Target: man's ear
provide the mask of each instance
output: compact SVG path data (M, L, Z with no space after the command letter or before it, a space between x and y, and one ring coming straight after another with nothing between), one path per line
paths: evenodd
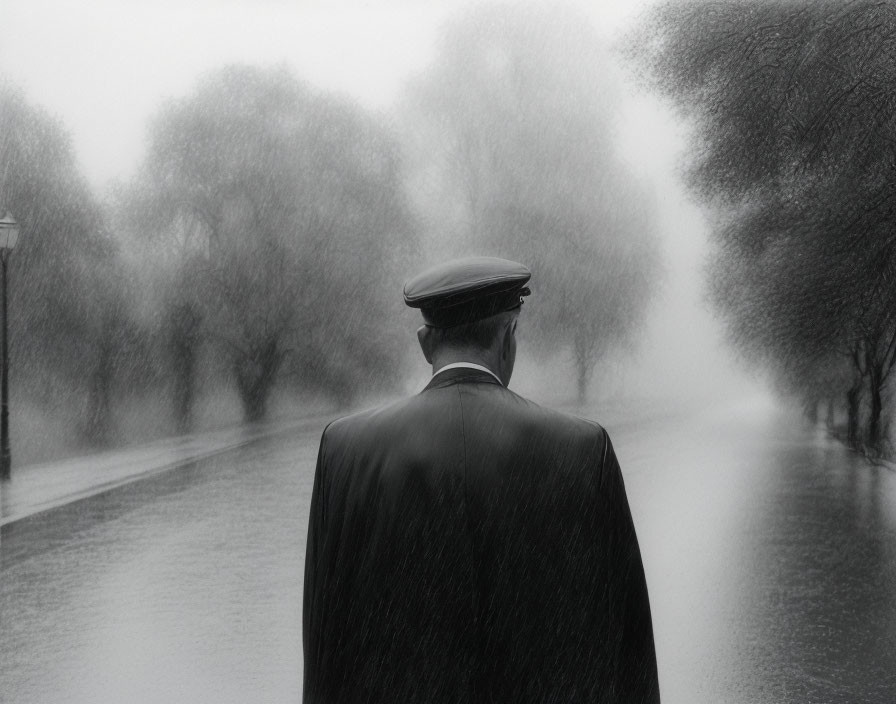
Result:
M427 363L432 364L432 329L426 325L422 325L417 330L417 337L422 351Z

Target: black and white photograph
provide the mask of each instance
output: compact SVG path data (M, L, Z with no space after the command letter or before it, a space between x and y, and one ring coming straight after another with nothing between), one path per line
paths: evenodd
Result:
M1 0L0 36L0 704L893 704L896 693L896 0Z

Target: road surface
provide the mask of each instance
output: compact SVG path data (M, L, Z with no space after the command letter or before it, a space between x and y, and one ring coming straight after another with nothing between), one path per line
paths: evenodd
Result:
M871 466L815 431L788 426L767 403L756 401L679 412L608 417L598 409L587 413L608 425L621 461L645 562L653 609L663 698L666 704L850 702L896 703L896 474L888 468ZM122 702L299 702L301 687L301 589L307 513L320 428L310 427L254 440L247 445L3 526L0 544L0 701L28 704Z

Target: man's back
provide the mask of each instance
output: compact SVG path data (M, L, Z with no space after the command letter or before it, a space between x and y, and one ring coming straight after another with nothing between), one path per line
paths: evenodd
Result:
M305 702L654 702L659 700L652 631L644 574L618 465L605 431L595 424L544 409L514 394L485 372L457 368L437 375L422 393L383 408L331 423L322 439L309 528L305 584Z

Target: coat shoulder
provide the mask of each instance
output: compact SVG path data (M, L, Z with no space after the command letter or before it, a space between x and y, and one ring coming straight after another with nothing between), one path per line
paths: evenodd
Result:
M531 420L533 424L545 427L555 432L584 440L598 441L603 444L609 437L604 427L599 422L570 413L546 407L516 394L511 392L517 400L517 404Z
M365 447L372 443L385 442L407 434L417 428L424 427L429 433L436 424L444 425L449 418L467 417L467 433L473 425L475 434L476 416L486 421L479 424L480 429L498 426L518 439L533 438L550 438L556 443L570 447L585 447L602 455L609 442L608 433L600 423L577 415L545 407L505 388L492 385L470 385L464 395L463 411L458 410L461 403L457 387L435 389L350 414L331 421L324 430L323 437L328 445L335 446L357 445Z
M337 443L341 441L352 440L371 434L377 434L388 428L400 428L402 424L415 415L413 405L417 396L411 396L342 416L330 421L324 429L322 436L329 443Z

